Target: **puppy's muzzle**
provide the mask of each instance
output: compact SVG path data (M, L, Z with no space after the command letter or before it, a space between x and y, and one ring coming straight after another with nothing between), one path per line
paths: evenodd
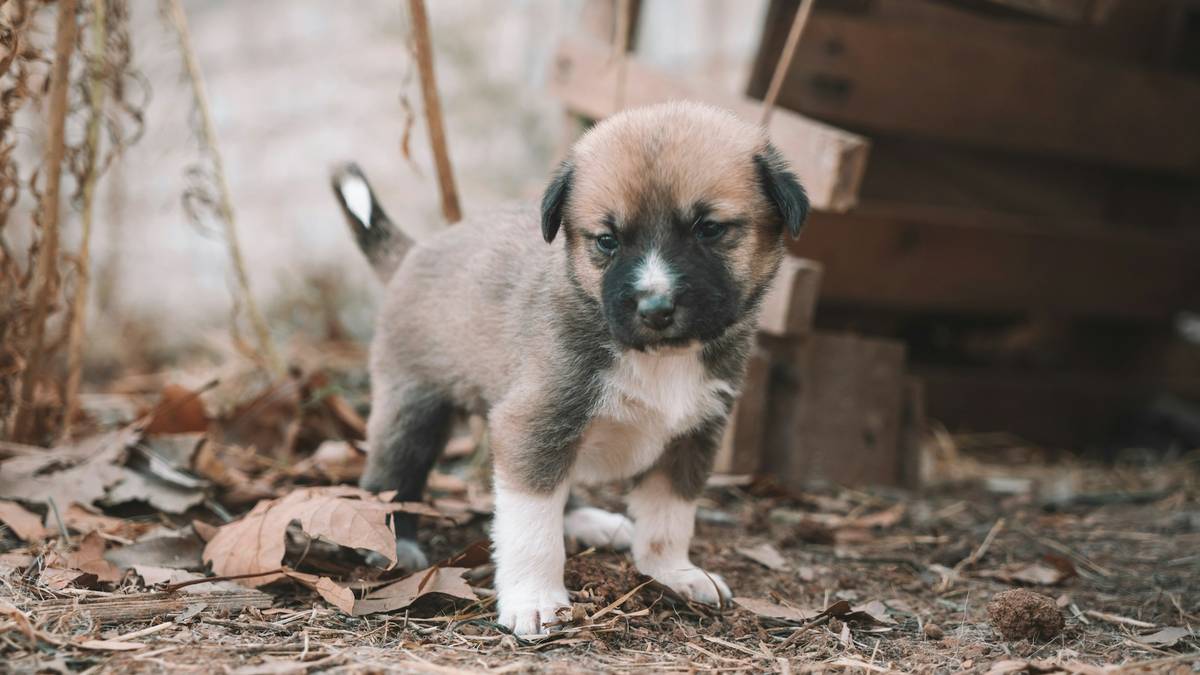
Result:
M638 298L637 305L637 314L639 322L646 328L655 331L664 331L668 329L674 324L675 316L675 299L669 294L648 294Z

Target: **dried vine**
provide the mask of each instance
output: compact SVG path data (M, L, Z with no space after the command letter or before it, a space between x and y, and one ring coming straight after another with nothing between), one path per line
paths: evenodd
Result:
M32 442L49 441L62 414L55 393L71 408L78 382L68 383L81 368L84 331L83 312L89 287L86 280L92 202L99 177L125 147L140 137L148 88L142 75L133 67L127 0L87 0L85 11L78 11L78 0L54 3L31 0L9 0L0 4L0 436ZM18 126L24 123L42 124L49 120L42 164L23 179L17 156L30 156L29 151L18 153L18 141L28 142L30 135ZM72 206L85 212L80 251L73 253L61 250L58 237L71 219L58 212L62 194L70 194ZM28 220L15 221L17 225L32 224L32 245L25 253L14 250L5 234L12 214L20 213L21 195L28 195L38 204ZM39 44L33 28L42 9L58 12L54 45ZM68 381L64 386L62 348L66 344L79 345L71 354ZM49 79L49 114L35 109L45 98L42 83ZM104 105L96 110L93 93L104 90ZM78 30L81 19L93 28L89 31ZM70 122L75 116L87 120L86 125ZM86 126L85 135L70 131ZM91 35L92 47L82 45ZM55 134L61 116L62 129Z
M282 372L282 364L278 357L265 319L259 310L250 286L249 278L241 249L231 197L209 108L208 98L202 73L192 46L186 15L179 0L162 0L162 10L176 32L187 76L192 88L198 123L197 131L201 142L202 161L188 170L189 187L183 196L184 207L193 223L201 228L205 212L214 216L221 226L222 236L229 254L237 292L234 296L234 319L232 323L235 342L275 373ZM257 340L256 351L243 348L238 329L237 314L244 309Z

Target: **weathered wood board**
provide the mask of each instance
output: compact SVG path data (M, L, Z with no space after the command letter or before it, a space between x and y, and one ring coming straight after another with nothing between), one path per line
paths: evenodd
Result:
M866 165L869 143L863 137L788 111L778 110L771 120L770 134L772 141L790 162L804 186L814 207L821 210L844 211L856 205L859 185ZM578 37L560 44L551 78L551 88L572 113L596 120L612 115L618 110L618 85L621 77L618 61L611 58L611 49L598 42ZM623 95L620 101L626 108L683 99L705 102L727 109L750 121L757 122L761 115L761 105L743 96L693 88L630 59L625 64Z

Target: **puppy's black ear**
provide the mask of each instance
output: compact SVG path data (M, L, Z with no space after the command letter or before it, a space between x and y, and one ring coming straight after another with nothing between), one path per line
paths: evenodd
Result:
M767 197L775 206L789 234L794 238L798 236L809 210L809 200L803 188L779 151L773 145L768 144L765 152L755 155L754 159L759 176L760 185Z
M555 238L562 224L567 201L570 191L573 174L573 167L568 161L564 161L559 167L544 194L541 206L541 226L543 237L547 243L551 243Z

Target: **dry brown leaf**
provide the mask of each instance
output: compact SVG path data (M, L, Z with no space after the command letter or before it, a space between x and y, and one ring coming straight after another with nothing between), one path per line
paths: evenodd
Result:
M34 563L35 557L31 555L22 553L11 553L6 553L0 554L0 569L5 568L9 568L14 570L27 568Z
M788 568L788 564L786 560L782 555L775 547L768 543L764 543L754 547L740 547L736 549L738 553L772 570L784 570Z
M216 526L197 520L193 520L191 524L197 536L204 542L210 542L216 535L219 528Z
M69 530L81 534L86 534L97 531L127 539L135 539L154 526L152 522L126 520L96 513L78 504L74 504L64 510L60 510L59 515L62 519L63 523ZM46 514L44 526L48 528L57 526L56 520L52 511Z
M27 542L39 542L54 533L42 526L41 518L35 514L30 512L17 503L5 500L0 500L0 520L20 539Z
M105 501L112 505L138 501L142 501L163 512L175 514L181 514L204 501L206 495L202 490L185 488L137 471L125 469L123 479L110 489Z
M463 567L471 569L491 562L492 552L489 540L483 539L472 543L458 553L437 564L442 567Z
M179 385L169 384L163 387L159 402L147 414L149 419L144 431L148 434L175 434L207 431L210 418L198 393Z
M1169 647L1173 646L1181 640L1190 636L1191 632L1189 629L1181 627L1168 627L1151 634L1138 636L1137 640L1145 644L1157 647Z
M447 498L434 498L432 501L433 506L439 513L443 517L451 521L457 525L464 525L470 522L474 519L476 512L471 502L467 500L458 499L446 497Z
M148 565L136 565L131 568L141 577L146 586L153 586L161 584L178 584L189 581L204 579L203 575L178 569ZM236 591L243 588L234 582L225 580L218 580L213 582L201 583L181 586L178 592L197 594L225 591Z
M205 547L203 560L212 564L215 573L222 576L270 572L281 567L285 551L286 533L289 523L296 521L307 535L351 548L371 550L395 562L395 535L388 523L388 514L398 511L437 516L437 512L422 504L390 503L371 493L347 486L334 487L300 489L279 500L261 502L248 514L238 521L222 526ZM282 578L282 574L269 574L244 580L245 585L260 586Z
M109 488L126 477L127 469L119 465L125 457L127 448L140 438L140 431L131 426L123 429L87 439L79 443L59 447L42 454L16 457L0 463L0 493L9 498L31 503L49 503L52 499L59 509L65 509L73 503L90 504L104 497Z
M95 575L83 572L76 569L66 569L59 567L47 567L41 572L40 582L53 590L62 590L71 586L85 586L89 587L95 585L98 581Z
M221 443L257 448L258 454L266 457L287 458L292 456L301 426L302 383L295 380L287 380L272 386L260 395L236 408L217 424Z
M366 465L366 453L351 442L338 440L329 440L320 444L312 456L296 464L289 473L294 476L306 476L316 480L322 480L333 483L342 483L356 481L361 475Z
M205 544L190 528L178 532L170 532L164 535L148 536L134 543L106 552L105 559L122 569L126 569L141 565L190 570L199 570L203 568L201 556Z
M888 617L886 607L880 602L874 601L853 608L846 600L840 600L827 607L822 614L845 621L878 625L891 625L895 623Z
M845 619L852 621L857 621L882 625L890 625L895 623L889 616L887 607L882 601L874 600L863 605L855 606L850 613L844 616Z
M807 622L820 616L821 612L802 610L781 605L759 598L736 597L732 600L743 608L760 616L796 622Z
M469 569L461 567L439 567L435 566L415 573L395 582L374 589L362 597L356 597L352 587L338 583L326 577L321 577L314 583L310 583L311 575L304 575L308 579L302 579L316 590L323 598L349 615L358 616L398 610L409 606L419 598L432 594L440 594L473 601L478 598L462 576Z
M93 532L84 537L77 550L68 553L66 559L69 567L93 575L101 582L118 582L122 577L122 571L104 558L107 542L99 533Z

